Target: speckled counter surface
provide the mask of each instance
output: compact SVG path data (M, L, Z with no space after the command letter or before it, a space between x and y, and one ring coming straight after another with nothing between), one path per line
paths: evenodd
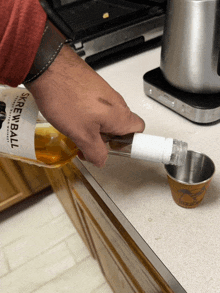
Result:
M146 124L145 133L174 138L188 142L190 149L205 153L212 158L216 166L216 172L202 204L195 209L185 209L176 205L172 199L163 164L153 163L113 156L109 157L105 167L101 169L96 168L88 163L82 163L102 187L114 203L153 251L188 293L220 293L220 166L220 124L205 126L196 125L180 116L156 102L145 96L143 89L143 77L144 73L159 66L160 58L160 47L97 70L99 74L115 89L123 96L131 110L139 114L144 120Z

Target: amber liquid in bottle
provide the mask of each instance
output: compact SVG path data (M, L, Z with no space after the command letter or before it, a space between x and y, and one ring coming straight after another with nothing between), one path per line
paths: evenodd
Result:
M77 155L78 149L75 144L71 140L61 133L48 123L37 123L35 131L35 151L38 165L46 164L47 167L59 167L65 164L70 161L73 157Z
M17 155L0 153L1 156L21 161L43 167L51 168L55 168L60 167L71 161L72 158L76 156L78 152L78 148L76 147L75 143L68 138L62 134L47 122L37 122L35 132L35 148L36 160L18 156Z

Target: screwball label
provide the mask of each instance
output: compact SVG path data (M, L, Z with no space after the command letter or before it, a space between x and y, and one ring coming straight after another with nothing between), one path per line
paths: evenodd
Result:
M0 152L14 155L31 159L36 159L35 153L34 138L35 133L36 121L38 113L38 109L33 97L30 92L25 89L21 88L5 88L0 90L0 111L1 117L0 121L1 125L0 130L0 135L1 141L0 148Z

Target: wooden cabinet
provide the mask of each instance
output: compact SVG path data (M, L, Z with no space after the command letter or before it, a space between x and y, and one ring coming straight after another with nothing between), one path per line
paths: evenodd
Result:
M17 161L5 158L0 158L0 211L1 211L26 198L41 191L50 186L50 183L43 168Z
M173 291L157 271L148 259L139 248L106 204L101 195L101 188L97 183L97 188L91 185L87 178L75 162L79 162L76 158L73 165L71 163L60 169L47 169L46 172L51 182L53 188L72 221L94 258L98 261L106 279L115 293L162 293L160 292L172 293Z
M54 169L44 169L58 198L65 210L73 224L76 229L86 245L93 257L95 258L94 248L91 242L91 238L87 231L88 231L83 216L80 206L76 203L75 196L72 196L72 192L68 185L68 178L73 182L77 177L77 172L72 164L68 164L62 168Z
M120 267L112 255L112 253L108 246L97 231L96 231L94 226L91 220L87 217L86 218L91 236L93 240L94 246L96 250L98 260L104 275L106 279L111 286L114 291L114 292L127 293L133 293L137 292L132 284L132 283Z

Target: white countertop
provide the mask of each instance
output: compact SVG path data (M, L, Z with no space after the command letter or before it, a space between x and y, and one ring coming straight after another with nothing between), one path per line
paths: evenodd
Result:
M110 156L104 168L99 169L88 163L83 163L132 225L188 293L220 293L220 193L220 124L209 126L202 126L194 124L151 99L145 96L143 89L143 77L144 73L159 66L160 58L160 47L105 67L98 70L99 74L116 90L123 96L129 107L143 118L146 124L145 133L174 138L188 142L190 149L205 153L212 158L216 166L216 172L203 201L196 209L184 209L175 204L171 195L163 165L159 163L153 163L119 157Z

